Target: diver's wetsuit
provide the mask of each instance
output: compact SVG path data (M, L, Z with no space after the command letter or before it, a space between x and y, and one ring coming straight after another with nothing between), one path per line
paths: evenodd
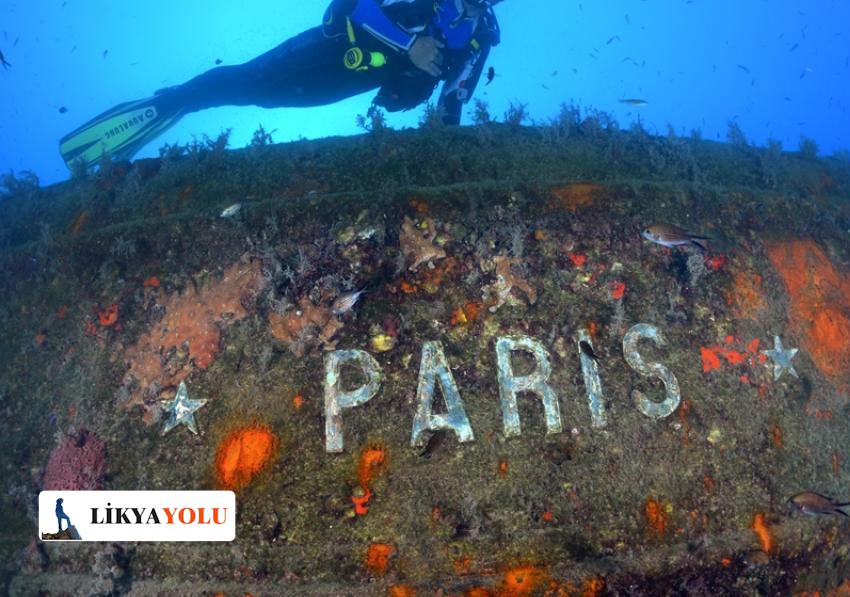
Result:
M463 18L462 0L334 0L326 12L323 25L306 31L284 42L270 51L242 65L213 68L182 85L158 91L157 102L165 110L185 113L223 105L257 105L263 107L302 107L328 104L380 87L375 103L389 111L410 109L428 99L441 78L445 81L439 103L445 123L459 124L462 106L470 97L479 79L491 47L499 43L499 27L491 8L475 20ZM414 66L406 54L418 35L433 36L444 43L442 75L439 79Z

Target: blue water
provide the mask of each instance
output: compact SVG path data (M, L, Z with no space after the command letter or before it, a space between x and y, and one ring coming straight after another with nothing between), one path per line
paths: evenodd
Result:
M576 2L564 0L506 0L496 7L504 42L491 53L490 62L498 74L490 86L479 86L475 97L488 103L491 113L500 119L512 101L527 104L532 120L543 123L555 117L564 101L608 111L626 128L637 116L650 132L688 134L698 128L706 139L725 139L729 120L734 119L750 140L761 145L771 138L780 140L786 149L796 150L802 134L816 141L824 155L850 146L850 84L850 2L839 0L615 0ZM203 0L120 2L101 0L4 0L0 13L0 50L12 66L0 72L0 171L34 170L44 184L65 180L69 175L58 152L58 138L116 103L148 96L157 88L180 83L213 66L217 58L230 65L249 60L296 33L319 24L327 3L290 0L255 0L245 3ZM373 94L365 94L331 106L307 109L218 108L191 114L136 156L156 156L163 143L185 143L232 128L231 147L246 146L260 123L273 134L274 142L360 133L355 116L367 112ZM422 110L388 115L388 123L396 128L417 126ZM642 98L649 104L641 109L619 102L624 98Z

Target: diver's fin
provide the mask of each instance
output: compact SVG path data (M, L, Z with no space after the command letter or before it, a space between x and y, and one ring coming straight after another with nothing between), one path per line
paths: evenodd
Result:
M81 162L88 168L95 164L105 155L114 160L129 159L145 145L177 122L183 114L182 110L164 110L158 96L145 99L123 103L99 115L64 137L60 141L60 152L69 169L74 162Z

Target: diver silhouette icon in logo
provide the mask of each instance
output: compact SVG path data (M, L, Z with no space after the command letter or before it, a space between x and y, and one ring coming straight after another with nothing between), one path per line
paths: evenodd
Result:
M69 517L65 513L62 504L64 500L61 498L56 499L56 506L55 510L57 518L58 524L58 532L62 532L62 521L63 519L67 521L67 528L70 528L72 525Z
M42 540L82 540L76 528L72 523L68 515L64 512L63 503L63 498L56 499L55 513L57 518L58 528L58 532L54 533L41 533ZM65 530L62 529L62 522L64 519L67 523Z

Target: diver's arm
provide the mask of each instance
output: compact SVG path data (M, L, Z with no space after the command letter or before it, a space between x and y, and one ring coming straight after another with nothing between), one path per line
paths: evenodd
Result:
M469 57L465 63L461 65L456 75L446 81L443 86L438 104L443 114L443 123L450 125L460 125L462 106L467 103L472 96L478 83L489 54L490 46L486 45Z
M385 4L385 0L357 0L357 4L350 15L351 21L384 43L400 51L409 51L416 40L416 35L407 32L385 15L381 7Z
M350 15L352 22L395 50L405 52L412 63L435 78L442 75L441 65L443 60L441 49L445 46L442 42L428 35L417 35L418 32L425 29L424 23L410 30L403 28L383 12L383 7L400 6L420 12L425 8L430 13L433 9L430 0L356 0L356 5Z

